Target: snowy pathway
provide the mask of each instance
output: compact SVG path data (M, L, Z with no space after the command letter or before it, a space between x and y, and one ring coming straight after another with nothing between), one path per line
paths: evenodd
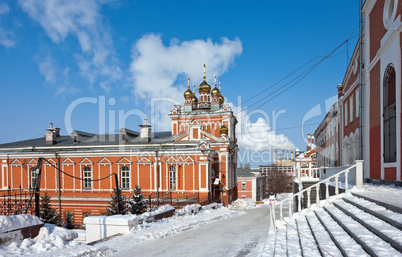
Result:
M269 226L268 221L269 208L265 205L258 208L245 210L246 215L238 215L197 228L188 230L175 235L141 244L128 249L117 252L114 256L210 256L261 256L267 238Z

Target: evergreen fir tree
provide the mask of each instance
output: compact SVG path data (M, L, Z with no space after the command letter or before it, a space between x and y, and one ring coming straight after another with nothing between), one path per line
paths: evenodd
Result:
M66 212L65 214L65 218L64 227L67 229L75 229L76 227L76 226L73 216L73 212Z
M51 197L47 194L47 191L45 191L45 194L41 197L40 210L40 218L44 223L48 223L58 225L62 224L61 223L61 218L59 214L57 214L56 210L51 207L50 202Z
M114 193L111 195L112 201L108 202L109 206L107 209L107 215L109 216L118 214L118 208L120 202L121 209L121 213L119 214L126 214L128 210L126 201L125 196L121 194L121 189L119 188L114 188ZM117 196L119 192L119 199Z
M131 199L128 205L129 205L129 211L133 214L140 214L145 211L146 205L146 204L144 200L143 201L143 196L141 193L141 189L137 184L134 190L134 195L131 196Z

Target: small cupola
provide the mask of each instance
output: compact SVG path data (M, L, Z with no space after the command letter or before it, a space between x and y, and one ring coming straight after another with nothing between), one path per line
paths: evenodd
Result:
M219 82L219 93L220 91L219 96L219 100L221 105L224 103L225 99L223 95L221 93L221 82Z
M193 108L196 108L198 105L198 99L195 93L195 84L193 84L193 93L194 91L192 99Z
M183 93L185 99L184 106L184 112L191 112L192 110L193 104L192 99L194 95L190 88L190 77L188 77L188 86L187 90Z
M228 128L223 124L220 129L219 131L221 135L227 135L228 133Z
M206 92L210 93L211 89L211 87L206 80L206 67L205 63L203 64L204 70L203 81L201 83L198 88L200 93L202 92Z

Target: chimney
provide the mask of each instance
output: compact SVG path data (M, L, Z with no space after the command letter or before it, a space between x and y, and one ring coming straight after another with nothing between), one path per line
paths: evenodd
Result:
M275 148L274 153L274 164L276 164L277 160L277 151Z
M307 151L311 150L311 134L308 134L308 143L306 151L307 149Z
M289 159L289 150L287 150L287 154L286 159Z
M147 119L144 119L144 124L140 125L140 142L150 142L151 140L151 125L147 124Z
M54 127L53 128L53 123L50 123L50 128L46 129L48 131L45 134L45 144L48 145L53 145L57 143L57 139L56 138L60 136L60 128Z
M285 159L285 150L281 151L283 152L282 157L282 159Z
M312 145L311 146L312 149L316 148L315 147L315 138L313 134L311 137L312 144L311 142Z
M291 158L293 161L294 157L294 151L292 149L291 154Z
M338 84L337 88L338 90L338 99L342 97L344 94L343 89L343 85L342 84Z

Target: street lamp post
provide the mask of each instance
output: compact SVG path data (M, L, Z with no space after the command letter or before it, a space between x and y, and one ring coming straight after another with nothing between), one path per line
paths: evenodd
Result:
M157 195L157 209L159 206L159 169L158 160L159 162L158 157L158 150L155 150L156 158L156 169L157 181L156 185Z

